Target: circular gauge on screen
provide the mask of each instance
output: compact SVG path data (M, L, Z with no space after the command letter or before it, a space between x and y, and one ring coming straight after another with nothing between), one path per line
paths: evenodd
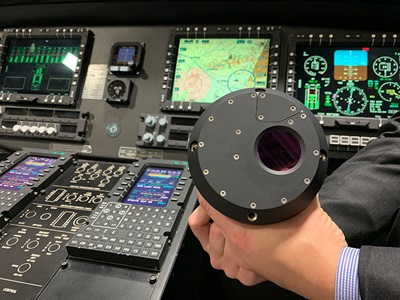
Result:
M337 111L338 112L345 115L357 115L363 112L367 106L368 100L366 95L363 90L359 88L354 86L350 87L346 86L348 87L343 87L337 90L333 96L332 101Z
M326 72L328 65L327 61L322 57L317 55L310 56L312 57L307 58L305 62L304 63L304 69L307 74L311 76L323 75Z
M381 56L374 61L372 67L375 74L380 77L384 78L393 77L398 71L399 67L397 62L394 58L387 56Z
M383 84L382 84L379 89L378 92L382 99L386 101L390 102L394 100L399 100L400 98L400 86L398 83L394 82L387 82Z

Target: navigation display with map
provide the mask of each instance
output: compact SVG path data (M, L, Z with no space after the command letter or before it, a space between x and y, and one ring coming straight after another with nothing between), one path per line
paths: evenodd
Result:
M270 39L266 38L215 38L201 39L181 38L179 42L171 101L191 102L212 103L229 93L242 89L249 88L267 88L270 43Z

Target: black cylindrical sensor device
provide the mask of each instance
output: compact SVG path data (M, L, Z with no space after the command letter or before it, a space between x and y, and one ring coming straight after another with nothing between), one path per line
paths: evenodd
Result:
M190 171L197 189L208 202L216 209L227 216L238 221L250 224L270 224L290 218L305 209L318 192L325 178L328 164L326 138L323 130L313 113L298 100L284 93L269 89L258 89L250 88L231 93L221 98L209 106L201 115L195 125L190 138L188 156Z

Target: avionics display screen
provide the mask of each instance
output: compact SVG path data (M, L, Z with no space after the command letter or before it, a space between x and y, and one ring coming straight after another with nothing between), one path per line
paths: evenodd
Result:
M113 55L111 64L114 65L123 65L121 66L129 65L127 66L132 65L137 62L138 56L137 58L138 52L138 46L131 45L131 46L125 45L127 46L121 46L115 47Z
M167 204L175 188L182 173L181 169L158 167L147 167L123 202L131 204L135 204L164 207Z
M4 62L0 79L0 91L5 92L27 94L69 95L73 78L78 62L78 54L80 50L80 39L72 39L41 38L23 39L9 38L8 51Z
M19 190L23 187L28 183L32 182L32 180L38 177L42 170L47 168L54 163L57 159L53 158L32 156L29 156L11 169L5 173L0 177L0 190L11 190L15 191Z
M263 88L267 87L268 74L270 39L266 38L242 38L238 39L228 38L212 38L202 39L180 38L179 43L171 99L173 101L212 103L231 92L246 88L252 88L256 87Z
M369 47L365 46L351 47L345 46L323 47L297 46L296 98L304 103L315 115L381 118L387 118L399 110L400 96L399 74L400 54L400 47Z

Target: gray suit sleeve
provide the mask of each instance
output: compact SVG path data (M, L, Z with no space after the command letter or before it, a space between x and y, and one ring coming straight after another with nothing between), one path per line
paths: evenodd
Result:
M361 247L359 266L359 280L362 299L400 299L400 248L384 247L387 243L390 232L392 241L394 232L397 245L400 240L400 226L397 226L395 220L399 219L400 197L400 113L398 113L386 124L380 130L378 139L371 142L354 156L345 162L331 175L325 181L320 192L320 199L321 205L343 232L350 247Z
M400 298L400 248L385 247L361 246L359 265L359 277L361 298L367 300L376 300L383 299L387 300Z
M345 234L349 246L356 247L363 245L385 245L390 228L400 206L400 137L385 137L373 141L353 157L345 162L326 179L319 193L322 207Z

